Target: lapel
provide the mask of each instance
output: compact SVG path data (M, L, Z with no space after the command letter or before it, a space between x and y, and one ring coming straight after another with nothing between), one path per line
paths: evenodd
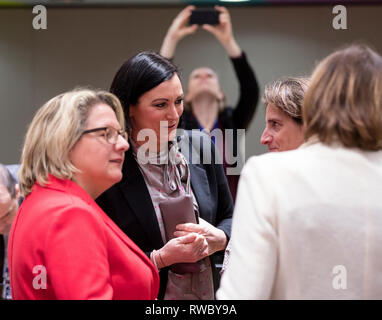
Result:
M183 154L187 160L189 164L191 179L191 186L194 194L198 203L201 215L205 216L209 210L208 204L210 203L210 199L211 195L209 186L209 182L207 176L204 166L201 164L200 153L194 146L190 140L188 133L185 131L183 136L178 140L179 149L181 152L183 148Z
M151 262L143 251L125 234L107 215L96 203L95 204L105 223L128 247L149 264L151 265Z
M156 215L149 192L147 188L146 184L131 150L130 148L125 155L125 160L123 166L123 179L119 186L125 199L127 202L132 212L140 223L149 240L150 239L154 248L161 248L164 244L161 235Z

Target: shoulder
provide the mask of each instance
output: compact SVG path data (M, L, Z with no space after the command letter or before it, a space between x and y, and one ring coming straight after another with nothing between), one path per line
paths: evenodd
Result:
M58 190L45 187L40 187L34 191L23 201L22 208L25 210L31 211L40 216L47 216L50 222L68 220L99 220L99 215L97 210L97 206L94 201L87 201L79 196L63 190Z
M304 168L311 167L318 161L317 156L317 152L321 152L322 149L317 150L317 146L309 146L305 147L301 147L295 150L271 153L264 154L250 157L247 161L243 169L242 174L247 175L255 175L259 177L268 177L281 176L292 173L295 174L304 171Z

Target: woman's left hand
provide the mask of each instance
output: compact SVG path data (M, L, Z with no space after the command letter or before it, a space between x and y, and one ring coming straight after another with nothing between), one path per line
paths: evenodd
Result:
M176 230L178 230L174 232L174 236L177 237L183 236L192 232L201 234L206 238L208 245L208 255L210 255L217 251L224 250L227 244L227 238L225 232L215 227L206 221L199 217L199 224L189 223L181 224L177 225Z

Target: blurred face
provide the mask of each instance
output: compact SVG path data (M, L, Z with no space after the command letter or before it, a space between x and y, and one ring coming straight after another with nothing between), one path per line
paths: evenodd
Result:
M129 114L133 132L133 140L139 145L145 143L145 141L138 141L137 136L142 129L151 129L156 137L156 150L158 151L171 140L175 138L176 134L176 130L178 126L180 118L183 112L183 92L181 83L177 74L175 74L171 79L163 82L156 87L144 93L139 99L137 104L129 107Z
M11 226L13 220L18 209L18 205L19 191L18 186L16 186L16 197L13 199L4 185L0 185L0 234L5 234L9 233Z
M223 94L221 90L218 78L215 72L208 68L202 67L204 68L199 68L194 70L190 75L189 79L187 97L187 101L191 101L195 98L202 94L209 94L220 100L223 98Z
M298 148L304 141L303 126L296 123L293 119L280 109L275 106L269 103L266 108L266 126L262 134L260 142L264 145L268 146L270 152L275 152L291 150Z
M70 159L74 166L82 171L75 174L74 181L87 191L93 198L95 198L114 184L120 181L122 177L121 171L125 152L129 147L128 142L119 134L116 144L111 144L105 138L104 131L96 131L87 134L83 134L70 153ZM86 130L105 127L111 127L120 130L121 128L114 112L110 106L101 103L94 106L90 109L87 121L87 126Z

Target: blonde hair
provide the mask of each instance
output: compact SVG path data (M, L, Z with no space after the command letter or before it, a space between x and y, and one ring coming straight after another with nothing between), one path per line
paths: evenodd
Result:
M266 107L270 103L284 112L299 124L302 124L302 108L304 96L307 89L309 85L309 78L303 77L284 77L266 85L263 99L262 100Z
M87 125L87 119L90 109L97 104L104 103L110 106L115 113L118 121L123 129L125 128L125 123L123 111L120 103L117 97L112 94L105 91L95 91L87 89L77 89L72 91L61 94L53 98L46 103L38 110L29 126L25 138L21 159L21 166L19 172L19 183L22 196L25 196L30 193L33 185L37 182L41 185L46 185L49 173L61 179L73 179L73 174L79 170L73 165L69 159L69 153L81 136Z
M352 45L333 53L323 60L315 69L312 75L311 84L305 97L303 108L303 118L306 125L305 140L315 135L322 143L329 144L336 141L341 142L345 147L373 151L382 149L382 58L374 51L365 45Z

